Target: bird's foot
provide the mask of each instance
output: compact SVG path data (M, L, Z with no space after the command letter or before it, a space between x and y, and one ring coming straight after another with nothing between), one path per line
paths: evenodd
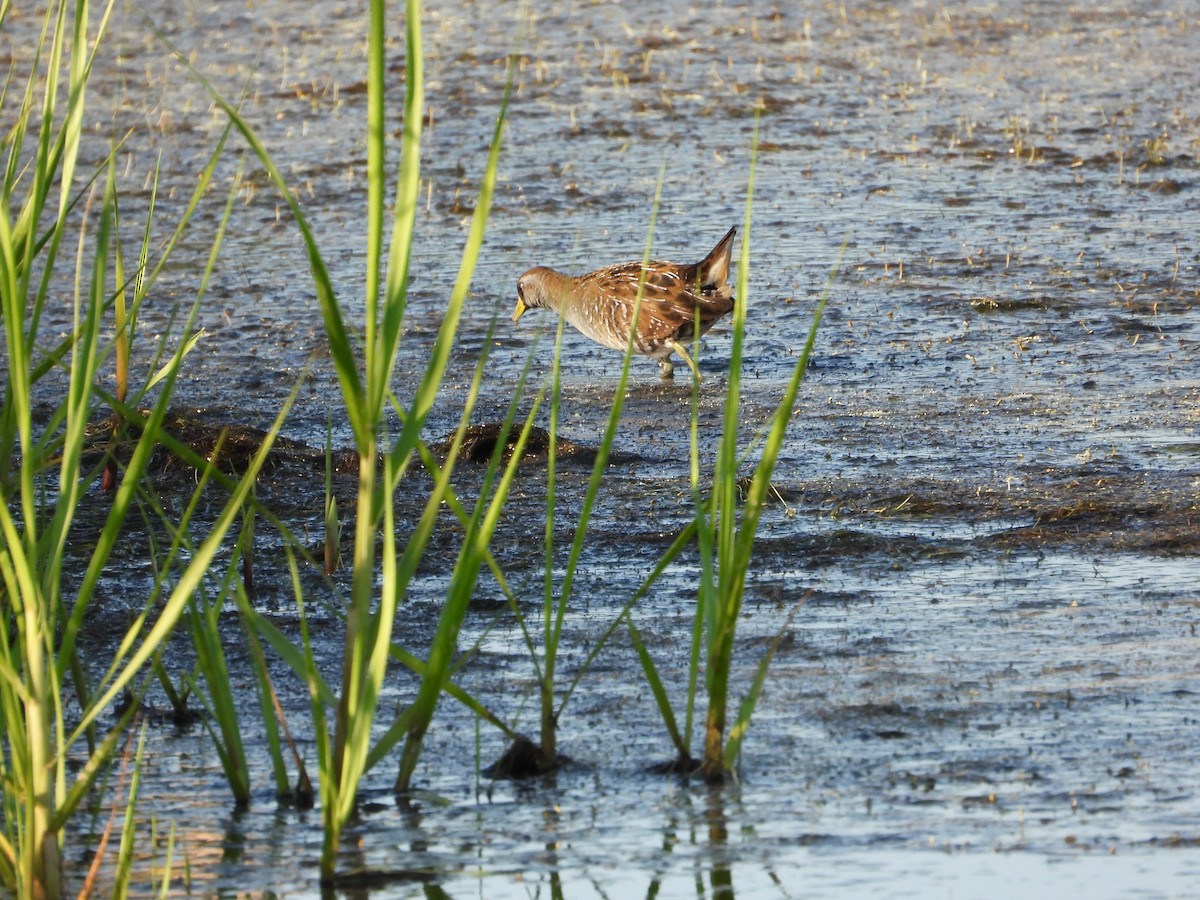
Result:
M673 351L678 354L691 369L697 383L701 382L704 380L697 366L683 345L678 342L671 342L670 346ZM671 367L673 373L673 366L669 363L669 359L665 359L660 362L660 367L666 365Z
M674 377L674 365L668 358L659 360L660 378L664 381L673 381Z

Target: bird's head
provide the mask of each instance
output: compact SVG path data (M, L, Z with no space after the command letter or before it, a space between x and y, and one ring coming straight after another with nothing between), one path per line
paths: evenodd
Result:
M518 279L517 286L518 299L513 318L515 324L528 309L543 308L557 310L565 286L565 276L551 269L544 267L536 267L527 271Z

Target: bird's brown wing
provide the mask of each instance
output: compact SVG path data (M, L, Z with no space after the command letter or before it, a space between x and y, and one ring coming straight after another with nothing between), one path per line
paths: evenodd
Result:
M614 266L577 278L577 296L592 298L597 305L613 308L614 324L627 330L641 286L642 301L639 313L638 350L652 353L668 341L690 339L698 312L702 333L733 307L732 292L727 286L700 285L697 280L700 264L685 266L653 260L646 268L643 280L643 264L631 263Z
M628 334L640 287L642 292L642 304L639 312L638 349L644 352L660 345L678 325L667 311L671 294L670 280L664 281L656 276L652 265L642 285L642 265L637 262L608 267L576 278L576 301L603 311L612 330L621 334ZM663 312L668 316L664 321Z

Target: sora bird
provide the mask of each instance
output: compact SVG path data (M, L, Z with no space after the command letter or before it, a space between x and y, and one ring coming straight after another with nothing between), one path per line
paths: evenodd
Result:
M674 368L669 356L676 352L690 367L698 381L703 380L685 345L694 339L697 325L701 336L734 308L733 289L727 282L736 227L731 229L702 261L688 265L661 261L633 262L611 266L580 276L570 276L546 267L535 267L522 274L517 283L518 300L513 317L514 324L528 309L544 308L556 311L581 333L606 347L624 351L629 344L631 329L634 333L633 351L658 360L662 379L673 378ZM637 304L640 289L641 305Z

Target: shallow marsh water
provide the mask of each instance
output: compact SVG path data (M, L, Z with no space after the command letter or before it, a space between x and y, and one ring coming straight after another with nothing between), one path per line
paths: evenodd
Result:
M504 743L444 703L417 778L429 795L397 808L387 764L368 781L342 868L376 873L343 896L727 896L1188 895L1200 877L1200 682L1200 535L1200 341L1194 326L1200 286L1200 82L1193 15L1152 4L982 4L955 10L921 3L805 6L561 3L539 8L454 1L426 11L430 121L409 326L396 387L412 385L451 285L503 84L506 54L521 54L494 213L447 391L429 438L449 432L494 312L500 315L478 420L499 419L543 319L509 324L516 275L539 262L577 271L641 256L661 162L667 160L655 255L697 259L742 215L755 108L763 109L750 273L744 424L750 435L777 402L844 234L850 239L776 481L780 503L766 516L741 628L743 680L798 603L747 741L739 783L717 791L644 773L671 750L632 651L619 639L583 682L561 725L574 766L539 784L490 783L476 775ZM123 153L123 214L135 218L156 153L163 152L166 214L177 213L223 120L145 27L143 12L231 96L249 84L245 109L297 187L348 304L359 301L364 39L357 7L255 3L120 8L90 103L99 136L138 127ZM301 244L264 178L252 174L201 317L207 332L180 398L213 422L266 425L299 375L311 367L286 434L317 448L338 405ZM615 462L604 484L567 633L569 671L613 617L687 518L688 383L660 384L652 362L635 361ZM262 755L251 810L233 813L206 735L155 726L139 814L177 827L194 894L304 896L316 891L319 815L277 808ZM481 647L463 680L500 713L534 728L534 687L520 636L486 580L461 642ZM682 691L697 572L684 560L638 610L638 622L677 694ZM568 335L563 436L595 445L613 397L615 355ZM529 463L517 484L495 551L522 597L539 600L544 470ZM186 259L142 316L144 355L175 304L189 302L220 203L215 195ZM280 467L260 493L291 522L320 532L322 479L301 466ZM456 548L448 529L404 610L403 641L424 647ZM703 347L702 421L708 453L714 448L730 340L720 325ZM259 598L282 625L292 623L287 576L267 533L260 546ZM564 527L579 503L587 467L565 465L560 486ZM397 672L383 711L403 704L415 685ZM341 646L331 618L320 653L335 663ZM549 369L552 335L533 351L538 378ZM302 686L292 685L293 728L306 714Z

